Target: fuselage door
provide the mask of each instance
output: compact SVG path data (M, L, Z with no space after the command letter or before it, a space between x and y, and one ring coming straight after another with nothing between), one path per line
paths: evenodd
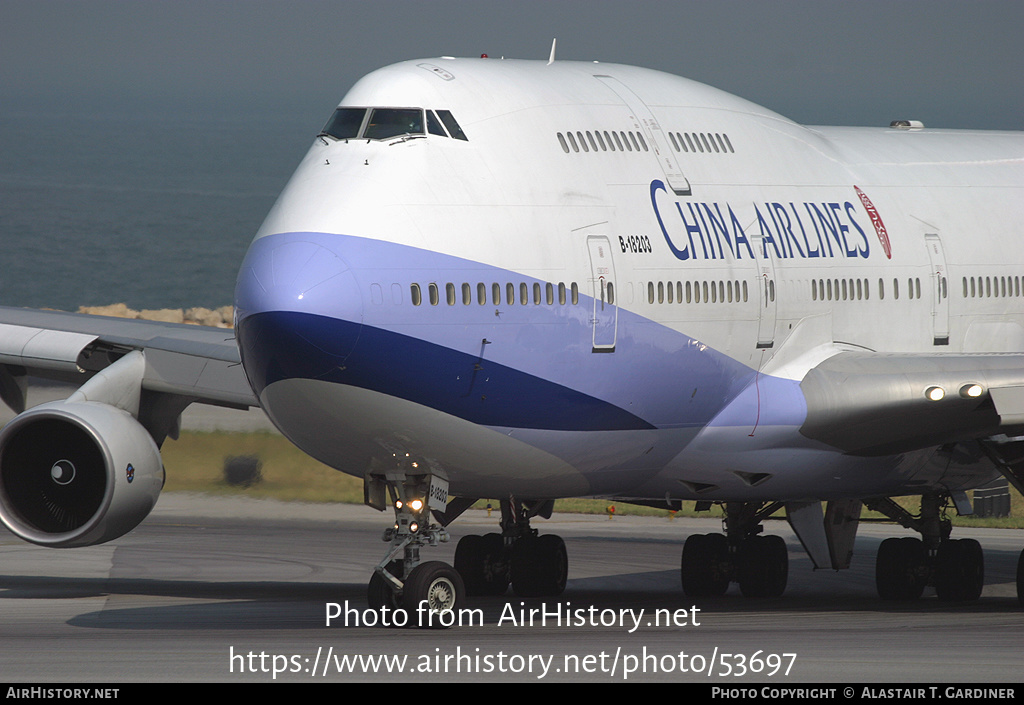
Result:
M929 257L931 268L931 275L933 334L933 345L949 345L949 338L948 311L949 307L948 276L941 240L938 234L925 234L925 242Z
M776 324L777 296L774 264L770 254L767 254L768 248L761 246L761 251L765 253L764 258L757 260L758 281L756 285L759 292L760 305L757 348L762 349L772 348L774 343L774 333ZM758 242L759 246L763 244Z
M607 86L626 104L633 116L638 128L642 129L663 171L667 184L678 195L691 195L691 187L669 145L669 141L655 116L645 102L623 83L608 75L595 75L596 78Z
M614 352L617 332L617 316L615 272L612 257L612 251L607 236L588 236L587 243L590 257L593 306L592 324L593 328L592 352Z

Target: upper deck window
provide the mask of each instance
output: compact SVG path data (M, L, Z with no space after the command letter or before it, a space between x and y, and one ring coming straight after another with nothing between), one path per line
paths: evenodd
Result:
M343 107L336 110L322 130L321 135L328 135L340 139L348 139L357 137L366 112L366 108L347 108Z

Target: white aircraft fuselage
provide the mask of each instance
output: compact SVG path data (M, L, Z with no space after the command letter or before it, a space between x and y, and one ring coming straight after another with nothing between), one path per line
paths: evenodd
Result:
M681 588L691 597L723 595L734 581L746 597L778 597L787 587L789 548L779 535L764 535L762 521L782 509L815 568L849 568L863 504L921 535L883 540L876 553L875 585L884 600L914 600L932 586L941 600L976 601L984 589L984 554L977 540L953 537L946 507L972 511L966 492L1002 474L1024 492L1024 255L1016 233L1024 219L1024 134L929 129L911 120L876 129L805 127L732 95L664 73L620 65L441 58L395 64L360 79L333 114L250 245L236 284L236 346L217 329L0 308L0 399L19 414L0 431L0 522L25 540L52 547L88 546L122 536L145 518L164 484L161 442L177 433L181 411L193 402L261 408L297 446L336 469L364 478L365 502L396 514L366 591L370 609L403 609L425 627L470 595L550 597L565 591L569 572L565 540L532 527L563 496L599 496L674 509L693 499L698 509L724 504L724 532L687 535L680 557ZM501 531L461 537L452 564L420 558L420 549L450 539L446 527L481 497L498 501ZM80 384L68 400L25 408L30 374ZM916 516L890 498L903 494L921 495ZM1017 572L1018 601L1024 606L1024 552Z
M404 62L371 73L354 86L308 153L254 239L238 277L236 300L239 343L246 374L269 418L300 448L339 470L358 476L406 456L447 478L455 496L548 498L595 495L623 498L749 501L853 498L968 489L990 480L996 472L986 457L939 453L945 436L863 450L820 399L857 391L835 384L809 402L808 372L838 355L948 356L1024 352L1024 250L1017 245L1024 216L1024 135L917 127L805 127L723 91L661 72L614 64L441 58ZM952 399L961 383L982 382L961 365L939 387Z

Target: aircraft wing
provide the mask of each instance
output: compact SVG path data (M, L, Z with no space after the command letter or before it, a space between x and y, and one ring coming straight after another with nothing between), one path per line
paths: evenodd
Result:
M242 370L233 331L226 329L40 310L0 307L0 398L18 414L25 410L26 377L36 376L68 382L79 386L132 351L141 351L145 363L141 373L141 390L144 405L174 399L174 406L183 408L193 401L236 408L245 408L259 405Z
M843 352L827 359L809 370L800 383L807 403L807 418L800 431L803 435L856 455L888 455L936 445L1001 436L1024 436L1024 354L883 354L867 352Z

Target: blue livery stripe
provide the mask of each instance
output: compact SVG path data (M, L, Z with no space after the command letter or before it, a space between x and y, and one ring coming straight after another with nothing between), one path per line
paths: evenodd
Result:
M542 378L487 360L485 345L479 357L409 336L365 325L314 314L280 311L250 314L239 323L238 338L246 369L257 392L278 381L297 378L319 380L363 388L417 403L485 426L575 431L652 429L652 424L612 404Z

